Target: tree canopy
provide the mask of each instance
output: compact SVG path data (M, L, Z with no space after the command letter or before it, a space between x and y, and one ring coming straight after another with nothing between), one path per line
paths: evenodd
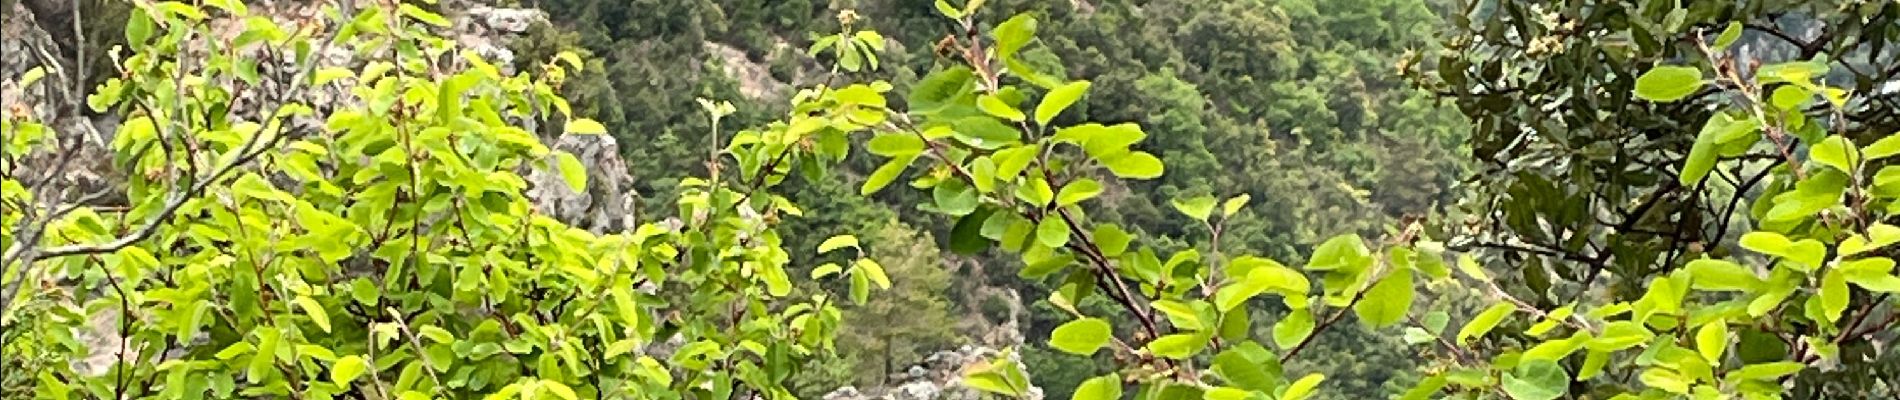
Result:
M118 2L84 22L90 2L65 10L26 0L39 28L74 22L73 35L10 31L7 44L38 53L26 68L8 70L0 177L2 391L6 398L514 398L771 399L823 397L841 385L877 385L936 350L977 343L999 348L956 366L955 384L995 398L1283 400L1366 397L1496 399L1875 398L1900 394L1900 275L1894 274L1900 145L1900 60L1887 45L1900 36L1900 6L1890 2L1267 0L1205 1L541 1L548 18L504 48L472 38L457 6L432 1L277 5L228 0ZM548 209L550 193L593 193L631 173L624 222L583 224Z

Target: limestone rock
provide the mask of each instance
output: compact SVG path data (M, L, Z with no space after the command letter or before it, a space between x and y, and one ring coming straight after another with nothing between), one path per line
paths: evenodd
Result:
M569 133L561 136L551 148L573 154L586 169L587 181L583 190L577 191L567 185L557 163L552 163L546 168L537 168L528 174L527 179L533 186L528 193L538 210L571 225L597 233L616 232L631 228L634 224L631 212L636 194L632 189L632 179L620 155L616 140L610 135Z
M898 374L906 379L890 387L877 387L862 389L846 385L822 397L826 400L976 400L986 397L981 391L961 384L964 370L970 366L989 361L1000 355L1000 351L990 347L966 345L954 350L939 351L930 355L920 364L909 367L906 373ZM1038 387L1030 386L1025 397L1030 400L1041 400L1043 391ZM1008 362L1021 363L1019 353L1012 353Z

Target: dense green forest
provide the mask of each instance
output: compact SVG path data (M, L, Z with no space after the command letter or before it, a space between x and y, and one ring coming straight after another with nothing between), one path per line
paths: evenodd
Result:
M1444 4L1402 1L1207 1L1097 2L997 1L984 6L995 15L1038 15L1040 44L1025 50L1025 62L1050 66L1045 73L1090 78L1090 96L1059 120L1141 124L1153 139L1145 148L1168 162L1169 172L1160 179L1117 187L1092 211L1148 234L1162 251L1176 251L1201 232L1197 223L1174 218L1168 199L1200 195L1251 195L1257 207L1278 212L1245 214L1225 224L1229 249L1294 262L1328 236L1345 232L1377 233L1406 216L1420 217L1451 201L1453 187L1468 168L1463 144L1469 129L1455 110L1410 87L1395 67L1407 50L1430 48ZM552 54L560 49L581 48L602 66L569 94L581 108L597 107L595 114L622 143L649 143L623 147L641 193L669 193L678 179L703 174L706 122L696 98L725 99L740 104L735 126L754 126L782 113L782 98L747 98L740 80L721 74L720 63L766 64L774 82L815 82L830 58L805 56L815 32L837 31L839 9L852 9L864 27L883 34L891 47L878 54L884 68L844 74L859 80L887 80L902 91L917 86L918 77L957 62L930 47L959 29L924 1L862 3L559 0L539 2L555 22L545 34L565 39L537 41L521 54ZM949 232L957 220L914 210L924 193L887 193L864 199L851 196L857 181L825 179L794 183L787 189L799 203L826 211L787 225L789 246L808 249L834 233L891 230ZM973 332L958 332L955 318L916 318L876 340L843 339L845 360L815 363L843 370L835 378L809 384L808 398L850 381L876 383L892 366L911 365L930 350L953 347ZM1325 356L1316 368L1362 371L1347 393L1376 393L1390 379L1411 360L1396 340L1382 340L1366 332L1323 343L1336 352L1374 343L1383 350L1341 363ZM1107 369L1107 365L1043 349L1023 350L1051 397L1062 398L1082 379ZM983 311L980 304L965 304L975 287L949 287L946 282L908 288L932 300L922 315L959 315ZM1051 282L1017 279L1013 268L985 268L976 285L1008 288L1033 302L1054 289ZM1029 338L1042 339L1065 318L1052 312L1034 312L1023 328ZM1006 265L1013 256L980 254L948 263L923 258L922 263ZM879 165L865 160L847 160L839 174L868 175ZM885 242L886 235L867 235L867 245L906 248L919 244ZM911 341L913 348L886 353L880 340ZM735 47L744 57L723 58L706 43ZM648 204L660 215L669 204L661 197ZM700 65L700 74L679 73L681 65Z
M6 0L5 79L0 335L0 398L442 398L1209 399L1889 398L1900 394L1900 277L1893 272L1900 196L1900 75L1900 5L1890 1L1090 0L918 0L86 1Z

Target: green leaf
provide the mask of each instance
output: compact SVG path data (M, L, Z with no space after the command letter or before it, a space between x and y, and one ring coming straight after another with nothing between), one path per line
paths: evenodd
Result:
M817 251L821 254L828 253L835 250L848 247L853 248L859 248L859 241L854 235L844 234L829 237L818 246Z
M1161 177L1165 172L1165 168L1161 160L1148 152L1133 151L1112 157L1099 160L1118 177L1130 179L1151 179Z
M1313 253L1304 269L1311 271L1330 271L1334 270L1359 271L1371 262L1369 251L1365 246L1362 239L1356 234L1345 234L1332 237L1314 249Z
M1723 260L1713 259L1699 259L1690 262L1687 266L1693 279L1693 288L1700 290L1713 291L1753 291L1763 283L1762 279L1747 269L1735 263Z
M1290 384L1280 398L1280 400L1301 400L1305 399L1314 393L1314 391L1324 379L1324 375L1317 373L1312 373Z
M1467 253L1460 256L1457 262L1457 267L1461 272L1474 279L1482 281L1490 281L1488 275L1472 254Z
M1292 309L1287 316L1279 321L1273 328L1273 337L1276 345L1285 350L1289 350L1307 338L1315 327L1315 321L1309 310L1301 309Z
M1097 196L1103 191L1102 185L1093 179L1082 178L1064 185L1060 191L1056 196L1056 203L1058 207L1063 207L1070 206Z
M588 177L586 169L578 159L571 153L564 151L556 151L555 155L558 162L558 168L566 184L575 192L585 193L586 187Z
M1110 374L1091 378L1083 381L1076 389L1070 400L1120 400L1122 395L1122 384L1119 376L1111 372Z
M1839 319L1848 306L1850 298L1850 292L1845 275L1839 268L1828 270L1823 276L1819 292L1823 312L1827 322L1831 323Z
M1862 155L1866 160L1870 161L1888 158L1900 153L1900 134L1891 133L1869 145L1862 148Z
M855 303L862 305L868 301L869 292L872 284L866 274L855 270L847 275L849 275L852 281L850 289L852 298Z
M1193 356L1202 350L1209 340L1208 336L1196 333L1179 333L1160 337L1147 344L1147 349L1154 355L1171 359L1186 359Z
M1797 60L1765 65L1757 69L1756 75L1759 85L1769 85L1777 83L1797 83L1801 85L1811 85L1815 78L1826 75L1830 68L1827 63L1817 60Z
M1188 304L1170 300L1159 300L1152 303L1153 308L1163 312L1177 329L1193 330L1195 331L1207 329L1206 325L1201 319L1198 311Z
M991 157L980 157L970 163L968 168L971 184L981 193L987 194L995 192L996 188L996 165Z
M1729 335L1725 321L1719 319L1702 325L1698 330L1695 339L1697 349L1704 359L1713 365L1721 365L1721 358L1729 345Z
M331 327L329 317L327 313L317 301L307 296L298 296L293 300L305 314L322 330L327 333L331 331Z
M155 25L151 17L144 10L140 9L129 13L125 33L128 45L129 43L134 49L143 44L152 36Z
M1791 85L1786 85L1775 88L1770 98L1770 104L1777 109L1788 111L1794 110L1801 106L1814 97L1814 94L1807 88Z
M1095 228L1091 237L1095 240L1097 246L1106 257L1117 257L1124 253L1133 239L1131 235L1116 225L1110 224L1099 224Z
M999 150L993 155L996 163L996 179L1005 182L1012 182L1034 160L1037 153L1041 150L1039 145L1032 144Z
M1650 387L1673 393L1682 394L1687 394L1693 381L1667 369L1659 368L1648 368L1639 376L1639 380L1646 385Z
M336 385L344 387L349 387L349 383L362 374L367 369L367 365L363 359L354 355L340 357L333 364L330 373L330 378Z
M1023 376L1017 364L1008 360L1007 352L996 360L965 370L963 384L984 391L1011 397L1019 397L1023 395L1028 384L1027 379L1016 379Z
M1194 219L1204 221L1208 219L1217 203L1217 199L1211 196L1204 195L1188 198L1174 198L1171 202L1172 206L1178 211L1187 216Z
M243 16L248 14L248 8L242 1L236 0L208 0L203 3L218 8L227 12L235 16Z
M961 102L973 100L974 86L974 73L967 67L959 65L931 73L918 82L906 98L913 113L929 115L941 112L956 104L968 104ZM823 39L813 45L825 43ZM836 37L828 35L827 39Z
M1069 231L1065 222L1059 217L1054 216L1052 215L1043 219L1038 225L1036 231L1036 235L1039 243L1048 248L1060 248L1067 244L1069 239Z
M1283 371L1277 355L1252 341L1243 341L1219 353L1213 360L1213 370L1231 385L1253 391L1270 392L1283 380Z
M1605 351L1591 350L1587 352L1586 357L1577 375L1577 381L1586 381L1595 377L1603 371L1603 367L1607 364L1612 353Z
M352 299L363 305L375 306L379 303L380 295L379 288L368 278L358 278L353 281L351 285L350 292Z
M1645 343L1654 338L1655 334L1651 332L1639 322L1627 321L1616 321L1606 324L1601 335L1587 343L1586 346L1593 351L1609 352L1622 350ZM1667 280L1658 280L1659 283Z
M1230 198L1223 202L1223 216L1230 217L1239 212L1251 199L1250 195L1244 193Z
M1637 97L1649 101L1666 103L1680 100L1700 90L1704 83L1701 70L1693 67L1679 66L1659 66L1646 72L1637 79L1634 92Z
M1857 147L1847 138L1837 135L1833 135L1824 139L1810 147L1810 156L1812 160L1850 174L1859 163L1861 156Z
M556 381L545 379L539 380L539 386L563 400L578 400L578 396L574 390L565 384Z
M811 279L817 280L840 272L843 270L842 266L835 263L827 263L814 268L810 273Z
M1035 109L1036 124L1046 126L1055 117L1078 101L1088 90L1091 86L1090 81L1075 81L1063 85L1049 91Z
M877 169L865 180L860 189L860 194L867 196L877 192L891 183L917 158L913 155L894 158L888 161Z
M921 153L925 147L923 140L915 135L906 133L894 133L875 136L866 143L866 149L873 154L888 157L895 157L915 155Z
M1805 364L1797 362L1787 362L1786 361L1747 365L1735 371L1731 372L1724 377L1725 381L1749 380L1768 381L1774 381L1788 375L1796 373L1805 368Z
M1428 400L1449 384L1449 380L1443 376L1437 375L1433 375L1423 379L1412 388L1403 393L1399 399L1402 400Z
M1467 345L1470 339L1482 337L1498 325L1506 317L1517 309L1514 305L1507 303L1499 303L1493 305L1475 317L1461 328L1457 335L1456 340L1459 345Z
M1825 260L1827 250L1824 244L1815 239L1804 239L1798 242L1791 241L1785 236L1775 232L1757 231L1743 235L1738 243L1743 247L1759 253L1781 257L1798 264L1796 268L1803 271L1811 271L1821 265ZM1844 249L1849 246L1843 243L1843 253L1849 253Z
M763 280L767 287L767 293L775 297L781 297L789 295L791 290L791 283L789 275L782 266L774 264L762 264L755 267L755 272L759 278Z
M1746 137L1760 128L1758 121L1745 117L1739 117L1731 113L1718 113L1710 117L1698 133L1679 176L1679 182L1686 186L1695 185L1712 171L1720 156L1720 148L1729 143Z
M949 249L953 252L967 255L976 254L988 249L992 243L990 239L985 237L981 232L983 225L994 215L994 209L986 208L961 217L952 229L949 245Z
M1740 37L1743 32L1743 27L1741 23L1732 21L1727 26L1716 38L1713 43L1715 49L1725 49L1736 40Z
M1412 270L1400 268L1393 271L1367 291L1364 298L1353 307L1362 322L1375 329L1392 325L1404 320L1413 303L1414 293Z
M1051 203L1054 199L1056 194L1052 189L1046 179L1040 175L1031 175L1025 185L1017 186L1016 196L1025 202L1038 207L1045 207Z
M963 16L963 12L950 5L946 0L936 0L935 5L936 9L944 16L951 19L961 19Z
M999 58L1010 59L1035 36L1037 29L1037 21L1031 14L1023 13L1014 16L996 27L993 32L996 39L995 49Z
M1069 353L1086 356L1093 354L1108 342L1111 334L1111 325L1105 320L1094 318L1083 318L1068 322L1054 329L1050 335L1050 347Z
M400 7L400 12L405 15L424 23L438 27L448 27L452 25L450 21L441 15L421 9L413 4L407 3L403 3ZM574 400L571 397L566 400Z
M882 266L870 258L859 258L854 263L854 271L860 272L866 275L869 280L874 283L881 289L888 289L893 285Z
M1514 371L1505 375L1502 381L1503 390L1515 400L1552 400L1564 396L1568 389L1570 378L1563 368L1554 361L1548 360L1537 360L1519 364Z
M975 211L980 206L980 199L976 189L959 180L950 180L938 184L933 190L933 198L937 211L950 215L957 216L966 215Z
M994 95L985 94L979 97L977 104L978 108L987 114L1000 118L1016 122L1024 121L1026 118L1025 114L1015 106L1010 104Z
M592 119L582 118L576 118L567 122L565 126L565 132L573 134L590 135L595 135L608 133L606 127L599 122Z
M1005 124L995 118L983 115L977 115L958 119L953 127L958 139L974 147L985 149L992 149L1000 146L1017 142L1021 139L1021 133L1015 128Z

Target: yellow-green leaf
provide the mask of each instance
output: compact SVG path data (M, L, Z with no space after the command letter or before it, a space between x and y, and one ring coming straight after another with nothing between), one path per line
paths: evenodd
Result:
M1280 398L1282 400L1303 400L1310 396L1318 386L1324 379L1324 375L1317 373L1313 373L1305 376L1289 385L1286 390Z
M331 331L330 321L326 311L322 308L320 304L313 299L307 296L298 296L293 300L305 314L321 329L327 333Z
M1637 79L1633 93L1639 98L1656 102L1673 102L1683 99L1701 89L1703 85L1702 72L1694 67L1678 66L1660 66L1646 72Z
M1829 323L1838 320L1849 304L1850 289L1847 285L1845 274L1838 269L1830 269L1823 276L1821 285L1819 289L1822 309Z
M1822 140L1810 147L1810 158L1817 162L1851 174L1860 161L1861 156L1858 148L1847 138L1837 135L1833 135Z
M339 386L345 387L349 387L349 383L362 374L366 370L367 365L363 359L354 355L350 355L339 358L333 363L330 375L332 382Z
M1395 324L1403 320L1413 303L1414 294L1412 270L1400 268L1393 271L1368 290L1362 300L1353 307L1362 322L1375 329Z
M558 169L565 183L575 192L585 193L586 189L587 180L588 178L586 168L573 154L565 151L556 151L554 154L558 163Z
M865 180L860 189L860 195L869 195L877 192L891 183L918 157L914 155L896 157L888 161L877 169Z
M1698 259L1689 263L1688 268L1693 280L1692 287L1699 290L1720 291L1751 291L1762 285L1762 279L1750 271L1736 263L1715 259Z
M584 118L576 118L567 122L565 126L565 132L573 134L592 135L603 134L607 133L606 127L599 122L592 119Z
M1076 204L1094 197L1100 194L1103 190L1102 184L1092 179L1082 178L1071 182L1063 186L1056 196L1056 204L1060 207L1065 207Z
M1712 365L1720 365L1721 359L1729 344L1729 335L1725 320L1718 320L1707 323L1698 329L1695 339L1698 352Z
M1075 81L1063 85L1051 90L1036 107L1036 121L1038 125L1046 125L1055 117L1075 103L1087 92L1091 85L1090 81Z
M1517 309L1510 303L1497 303L1478 315L1464 325L1457 334L1456 341L1461 345L1467 345L1470 339L1481 337L1497 326L1506 317Z
M1049 344L1054 348L1068 353L1087 356L1094 353L1107 343L1111 333L1111 325L1105 320L1094 318L1084 318L1067 322L1051 331Z
M979 98L977 105L979 109L988 114L997 117L1017 122L1024 121L1026 117L1023 112L1007 102L994 95L985 94Z
M822 254L830 252L844 247L859 248L859 240L853 235L843 234L829 237L819 245L817 249L818 253Z

